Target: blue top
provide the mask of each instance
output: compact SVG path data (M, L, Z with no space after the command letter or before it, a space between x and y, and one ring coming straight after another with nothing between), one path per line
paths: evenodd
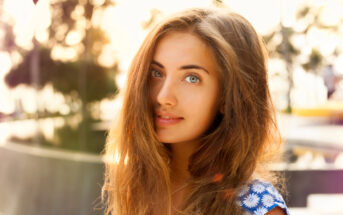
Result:
M239 195L238 203L248 214L261 215L265 214L274 208L278 206L283 209L286 214L290 215L284 200L280 194L271 183L258 180L253 180L252 182L242 189Z

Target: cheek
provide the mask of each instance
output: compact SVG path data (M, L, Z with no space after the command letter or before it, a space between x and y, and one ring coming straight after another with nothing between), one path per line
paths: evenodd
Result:
M206 124L211 123L218 110L218 100L217 91L213 90L207 90L202 93L198 93L191 95L187 96L189 95L184 94L185 98L183 99L187 102L185 102L185 107L188 107L190 116L196 121L199 123L204 123Z
M149 98L151 101L155 101L157 97L159 90L159 86L157 86L156 82L151 82L149 85Z

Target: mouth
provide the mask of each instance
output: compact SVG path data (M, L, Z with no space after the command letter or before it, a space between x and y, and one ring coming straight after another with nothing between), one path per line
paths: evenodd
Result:
M184 119L181 117L174 117L161 115L157 115L157 117L165 120L171 120L180 119Z
M155 117L155 121L158 126L163 126L174 125L185 119L182 117L180 117L170 113L157 113Z

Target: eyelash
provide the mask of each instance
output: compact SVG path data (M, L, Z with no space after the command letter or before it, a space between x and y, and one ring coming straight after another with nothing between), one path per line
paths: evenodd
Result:
M186 79L189 77L195 77L197 80L197 82L193 84L196 84L200 82L200 78L196 75L192 74L188 74L186 77ZM188 83L192 83L194 82L190 82Z
M161 72L155 69L151 69L150 72L152 77L157 77L155 76L154 76L154 72L157 72L161 74Z
M155 69L151 69L150 72L151 72L151 76L155 78L158 78L162 76L161 72ZM194 84L196 84L200 82L201 81L200 77L197 76L199 75L192 74L188 74L185 79L187 79L189 77L194 77L198 80L197 81L196 83L187 81L188 82ZM154 75L154 72L158 72L161 76L158 76L158 77Z

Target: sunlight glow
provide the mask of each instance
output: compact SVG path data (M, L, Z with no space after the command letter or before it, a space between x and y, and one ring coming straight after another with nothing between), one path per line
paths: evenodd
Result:
M308 195L307 200L307 206L311 212L309 213L312 214L319 214L336 215L343 214L343 204L342 206L343 199L343 195L338 193L330 193L326 194L312 194ZM341 181L337 179L336 180L338 181L332 181L338 186L340 186Z
M104 46L98 59L98 61L102 66L109 67L113 66L115 63L117 58L115 49L114 48L111 44L108 44Z
M76 31L72 31L70 32L69 32L66 38L66 41L67 45L75 45L81 42L82 38L82 36L80 32Z
M114 119L117 115L117 113L119 109L122 105L122 100L118 99L105 99L100 102L100 119L110 121Z
M120 160L120 156L117 150L114 155L114 160L112 162L114 161L114 163L118 164Z
M15 24L14 31L17 37L17 42L19 45L28 49L33 45L31 43L33 35L35 31L42 35L41 29L45 29L49 27L51 23L50 20L50 9L49 11L50 4L49 0L40 0L35 7L33 1L17 0L5 0L4 3L4 9L14 18ZM40 35L39 38L44 38L44 36Z
M114 156L113 154L110 154L108 153L103 156L102 159L105 163L112 164L118 164L120 161L120 156L118 150L115 150Z
M336 0L304 0L300 1L294 0L262 0L258 1L248 0L222 0L223 4L246 17L253 25L259 34L267 34L273 32L281 23L287 27L293 27L296 32L304 31L309 24L313 22L314 15L310 14L300 21L296 20L296 11L302 7L307 6L311 7L312 12L322 10L319 20L324 26L336 26L340 33L316 28L312 28L304 35L291 37L292 44L301 52L294 62L299 65L306 62L314 47L323 55L324 64L333 63L336 74L343 74L343 53L333 58L336 52L340 53L343 49L343 37L338 34L343 32L343 26L338 26L339 21L343 20L342 10L343 6L342 1ZM179 10L192 7L205 7L213 5L213 0L177 0L173 1L155 0L140 1L136 0L116 0L114 6L108 7L104 10L96 6L91 21L94 27L99 27L106 32L110 42L104 46L97 61L101 66L110 67L117 64L120 72L116 81L121 90L125 85L125 75L132 59L146 34L148 29L143 29L144 24L150 20L153 13L157 11L157 19ZM52 12L50 6L54 2L47 0L39 0L35 7L32 1L20 0L4 0L4 9L12 19L18 44L27 50L32 48L32 39L34 32L38 41L45 44L49 36L47 29L51 24L51 16ZM84 48L80 43L84 35L87 20L83 17L84 11L83 6L77 6L75 10L71 13L71 17L77 18L75 29L66 36L66 43L72 47L67 48L60 45L54 45L50 56L55 60L68 61L77 59L80 54L84 52ZM298 78L303 81L301 86L297 85L292 94L295 99L295 105L301 105L309 104L313 106L325 102L326 89L321 82L319 77L309 77L298 71L294 71L296 83ZM0 82L0 112L11 113L18 108L18 99L13 98L20 98L24 110L33 114L37 108L36 99L33 90L20 86L11 94L4 83ZM271 83L271 90L277 94L272 96L280 101L274 103L281 108L287 105L287 91L288 85L282 81L287 77L283 75L286 71L285 65L278 65L276 69L279 74ZM12 53L11 59L0 53L0 79L8 72L12 60L13 64L18 63L21 58L18 53ZM68 106L62 103L61 95L56 97L45 96L49 110L57 109L62 113L66 114L70 112ZM56 35L57 39L63 38L68 28L66 24L57 27ZM105 111L112 112L110 107L115 104L109 102L102 112L102 117L107 118L114 114L106 114ZM274 47L282 42L282 35L278 32L271 43ZM97 5L101 5L105 0L91 0ZM271 67L270 72L275 70Z
M270 0L261 0L257 1L245 0L241 1L237 0L231 1L233 0L224 0L223 2L229 7L241 14L251 22L258 32L262 34L266 34L272 32L276 26L280 23L281 15L281 10L280 1Z
M7 102L12 99L9 95L8 93L9 89L6 86L4 82L4 77L9 70L11 66L11 60L9 54L8 54L4 52L0 52L0 60L1 64L0 69L0 112L3 112L8 114L13 112L14 110L14 103L12 102Z
M103 162L110 164L119 164L120 160L121 162L121 157L119 152L116 148L114 153L107 153L104 155L102 157ZM128 155L126 155L124 159L124 165L128 165L127 164L129 160Z
M339 55L336 60L334 64L334 67L338 74L343 75L343 53Z
M59 45L55 45L57 46L54 46L51 53L51 57L56 60L67 61L75 60L77 56L77 49L70 47L63 47Z
M337 168L342 168L343 170L343 153L341 153L336 157L335 162L336 163L334 163Z
M342 16L343 6L342 2L337 1L329 0L326 5L325 5L321 14L319 18L324 25L329 26L336 26L340 25L340 23Z
M296 14L297 4L297 0L280 0L281 2L281 21L284 27L290 27L294 25L296 21Z
M9 125L8 127L8 125L4 123L0 123L0 146L3 145L7 144L6 143L6 142L10 136L11 135L10 133L10 129L11 129Z
M305 70L300 67L294 69L293 76L294 87L291 92L292 106L296 108L303 107L315 107L324 104L327 100L327 89L322 78L315 74L306 72Z

